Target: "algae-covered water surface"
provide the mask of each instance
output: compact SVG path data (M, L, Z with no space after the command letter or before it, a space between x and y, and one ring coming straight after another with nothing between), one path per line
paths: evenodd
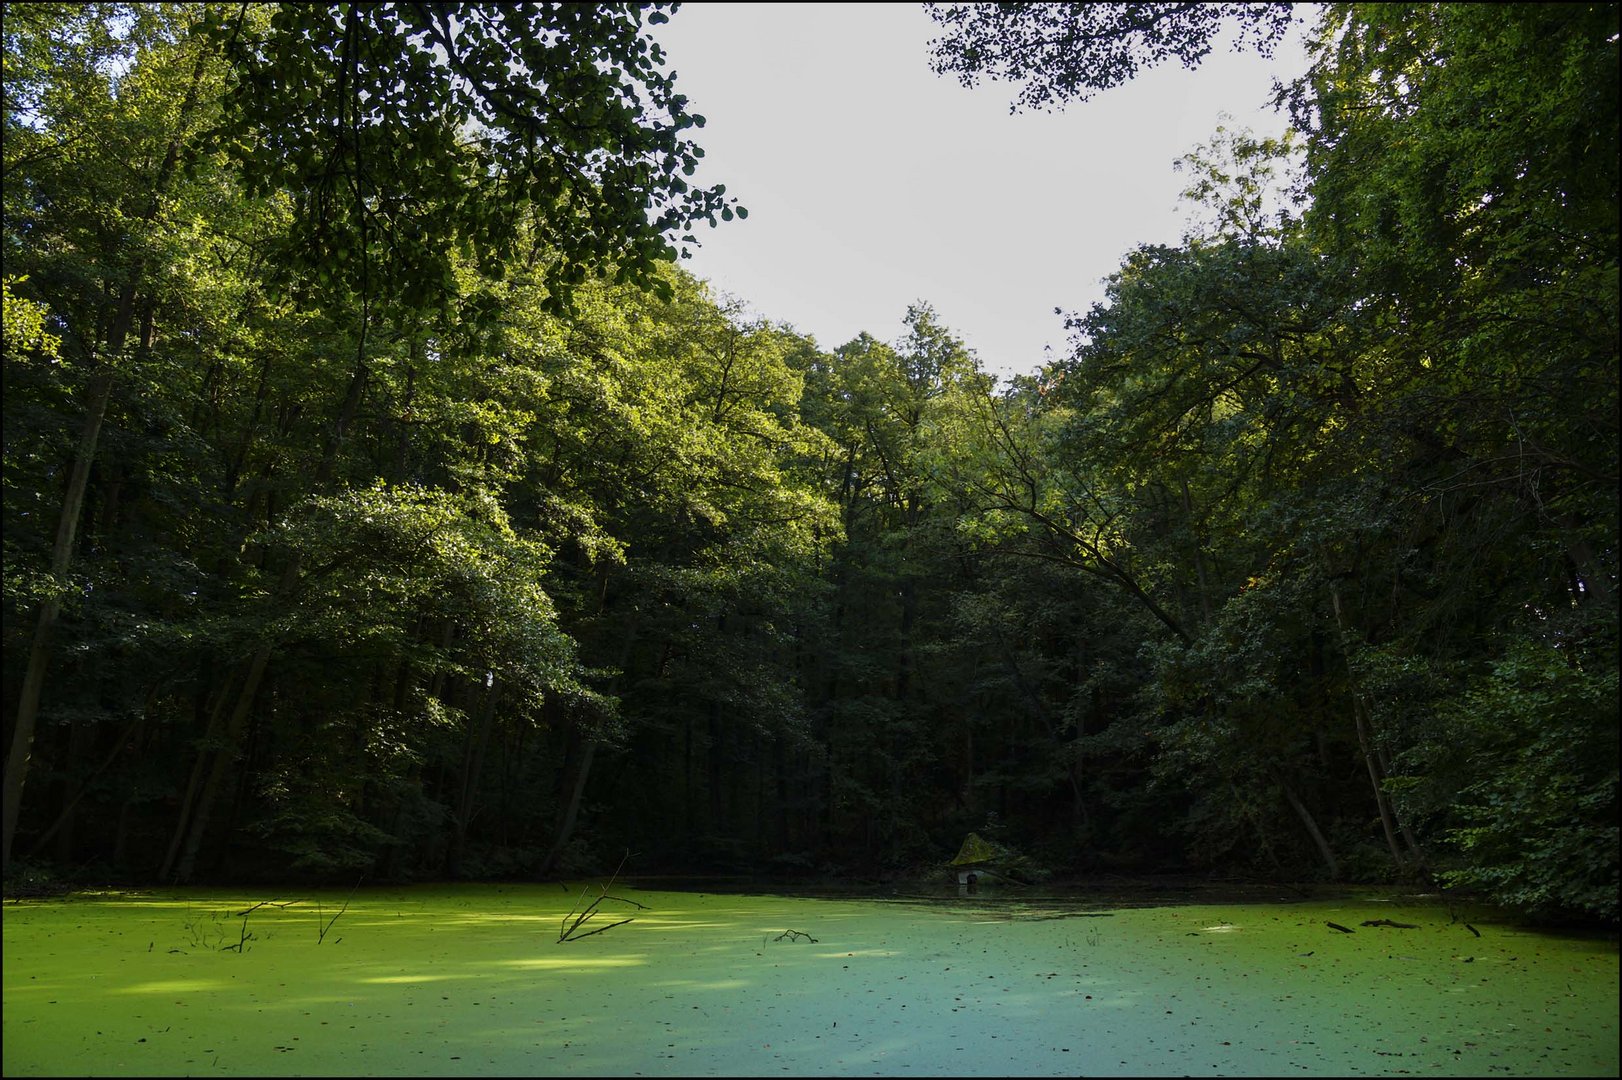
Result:
M989 898L934 903L612 890L646 908L606 900L568 942L557 938L581 891L551 885L443 887L281 895L212 891L94 895L6 904L4 923L4 1075L1081 1075L1617 1075L1618 954L1615 940L1536 933L1479 915L1456 921L1439 905L1361 901L1122 908ZM633 921L591 936L578 936L627 916Z

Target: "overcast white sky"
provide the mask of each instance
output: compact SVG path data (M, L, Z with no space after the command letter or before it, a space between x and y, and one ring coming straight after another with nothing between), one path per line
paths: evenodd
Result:
M907 305L926 300L994 373L1027 372L1064 353L1065 332L1053 309L1083 310L1103 296L1102 282L1139 243L1177 243L1190 214L1177 200L1187 178L1173 169L1173 160L1211 138L1224 113L1259 133L1280 133L1286 122L1266 106L1274 77L1289 79L1303 71L1299 26L1271 60L1231 52L1225 40L1191 73L1173 62L1059 113L1008 113L1015 89L995 82L969 90L928 70L927 43L938 31L919 4L687 3L655 35L665 49L678 86L708 123L696 136L708 153L696 180L727 185L751 216L696 233L703 246L685 268L774 322L788 323L830 350L864 330L887 342L901 336Z

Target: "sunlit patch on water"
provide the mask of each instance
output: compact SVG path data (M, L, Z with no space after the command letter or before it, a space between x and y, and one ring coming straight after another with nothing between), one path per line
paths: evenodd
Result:
M116 993L139 994L163 994L197 992L204 992L221 989L227 984L223 980L203 979L168 979L141 983L116 989Z
M637 967L646 965L649 961L643 956L619 957L562 956L558 957L537 957L494 961L493 966L512 969L531 970L565 970Z

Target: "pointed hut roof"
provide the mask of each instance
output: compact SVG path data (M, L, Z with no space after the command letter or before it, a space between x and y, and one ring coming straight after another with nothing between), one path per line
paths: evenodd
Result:
M979 865L1007 858L1009 853L1004 849L983 839L976 833L971 832L965 839L959 852L949 865L956 866L970 866Z

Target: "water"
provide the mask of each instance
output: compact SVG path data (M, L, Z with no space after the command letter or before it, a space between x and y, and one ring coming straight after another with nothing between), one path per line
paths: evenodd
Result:
M1130 895L1001 893L869 899L672 891L616 885L608 899L563 942L581 887L487 885L281 894L194 890L7 904L4 923L4 1074L9 1075L977 1075L1617 1075L1618 950L1614 939L1530 932L1483 911L1457 913L1424 898L1337 897L1285 902L1205 895L1206 903L1135 907ZM1361 925L1380 918L1415 928Z

